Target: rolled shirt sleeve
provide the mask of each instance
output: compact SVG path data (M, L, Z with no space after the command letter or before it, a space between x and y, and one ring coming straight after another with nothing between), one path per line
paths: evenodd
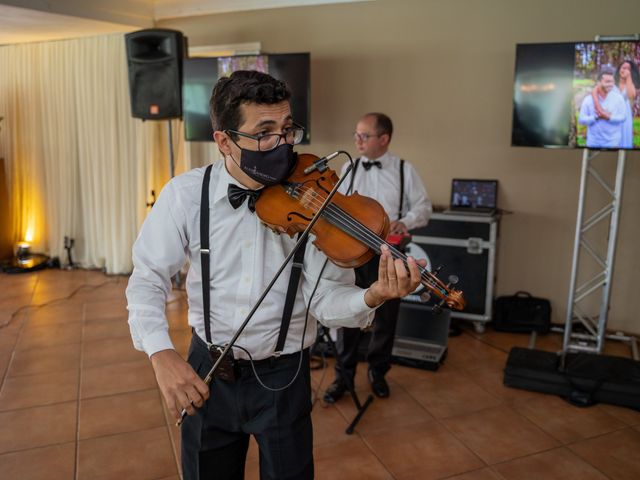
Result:
M132 256L134 268L126 290L129 314L128 322L135 348L145 352L150 356L159 351L174 348L169 335L165 309L166 300L171 288L171 279L185 263L188 240L185 233L186 229L183 223L185 217L182 213L171 182L166 185L145 221L134 244Z

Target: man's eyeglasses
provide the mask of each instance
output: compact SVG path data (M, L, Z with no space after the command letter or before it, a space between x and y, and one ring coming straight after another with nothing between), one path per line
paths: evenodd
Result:
M236 135L252 139L257 142L258 151L269 151L274 149L281 144L282 138L288 145L297 145L304 139L304 128L294 123L293 127L285 129L282 133L264 134L254 135L241 132L234 130L225 130L225 133L229 135L233 142L240 148L241 148L234 139L232 135Z
M354 132L353 136L355 141L360 141L365 142L369 140L369 138L374 137L379 137L383 135L384 134L374 134L362 133Z

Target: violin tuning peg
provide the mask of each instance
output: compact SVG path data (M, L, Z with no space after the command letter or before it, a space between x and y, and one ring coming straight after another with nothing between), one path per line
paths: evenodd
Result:
M419 297L420 297L420 300L425 303L429 301L431 299L431 295L429 292L425 291L426 292L421 293Z
M455 275L451 275L448 277L449 285L454 285L458 283L459 281L459 277Z
M443 269L443 265L441 265L437 267L432 273L437 276L442 269Z

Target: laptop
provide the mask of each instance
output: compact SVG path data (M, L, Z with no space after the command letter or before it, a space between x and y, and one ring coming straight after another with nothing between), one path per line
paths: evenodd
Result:
M450 206L446 213L465 215L474 215L491 216L496 213L497 205L497 196L498 180L470 179L452 179Z

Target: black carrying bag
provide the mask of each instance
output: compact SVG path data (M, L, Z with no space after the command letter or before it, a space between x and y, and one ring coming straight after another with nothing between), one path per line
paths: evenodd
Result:
M525 333L529 333L534 331L540 333L548 333L551 326L551 306L549 301L545 299L533 297L529 292L519 291L515 295L497 297L494 307L493 325L495 330L507 332Z
M557 395L578 406L589 406L599 402L634 408L640 411L640 362L626 358L588 353L569 353L565 355L564 369L561 364L561 357L556 353L518 347L514 347L510 352L504 372L504 385L511 387Z

